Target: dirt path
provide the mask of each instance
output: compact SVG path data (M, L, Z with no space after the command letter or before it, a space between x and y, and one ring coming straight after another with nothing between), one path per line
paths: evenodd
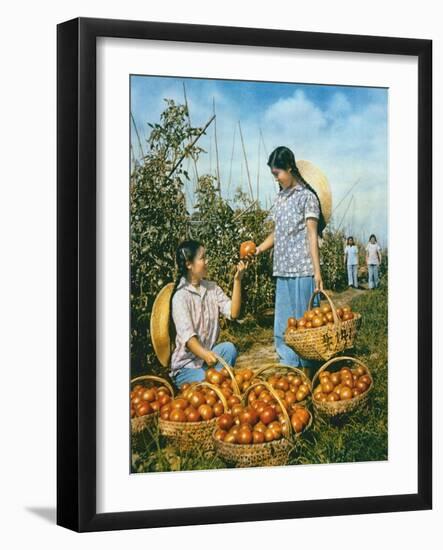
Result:
M272 330L270 327L269 332L269 337L266 343L261 341L254 345L246 351L239 354L235 366L239 368L247 367L254 368L255 365L262 367L268 365L279 362L277 354L276 354L272 337ZM364 294L368 292L367 286L358 288L360 289L349 288L341 292L328 291L328 294L338 308L344 305L349 304L354 297Z

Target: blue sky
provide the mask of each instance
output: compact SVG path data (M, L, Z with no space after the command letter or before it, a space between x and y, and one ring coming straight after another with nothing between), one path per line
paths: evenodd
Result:
M164 97L183 103L183 81L185 85L192 125L203 126L213 114L213 97L215 101L217 120L217 137L222 189L222 194L230 200L238 186L248 192L246 172L238 125L240 120L254 196L258 195L262 206L269 207L276 195L277 188L266 164L269 153L277 146L284 145L292 149L297 159L307 159L319 166L329 179L333 197L333 208L346 198L334 212L334 223L342 226L349 232L366 240L374 232L383 246L387 245L387 179L388 175L387 124L388 90L379 88L221 80L166 77L131 76L131 109L146 151L148 147L144 142L150 131L147 122L157 122L165 106ZM199 158L198 173L216 173L214 129L213 123L198 143L207 151ZM131 137L134 150L139 151L133 128ZM192 203L192 183L186 191ZM260 139L260 129L264 139L264 146ZM188 171L193 175L192 164Z

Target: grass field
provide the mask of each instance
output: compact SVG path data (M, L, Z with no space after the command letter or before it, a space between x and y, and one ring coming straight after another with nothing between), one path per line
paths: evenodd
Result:
M337 422L332 422L315 416L312 428L299 440L290 455L289 464L341 463L346 462L379 461L388 459L387 368L388 353L387 336L388 323L387 314L387 291L386 284L377 289L357 296L351 300L352 310L362 313L362 322L354 348L349 355L354 355L367 364L375 381L368 408ZM226 464L216 456L208 456L200 452L183 452L168 443L157 432L151 433L145 432L132 446L132 472L170 471L227 468ZM251 319L242 324L223 330L222 339L229 339L235 343L242 354L246 354L258 341L272 346L272 327L260 324Z

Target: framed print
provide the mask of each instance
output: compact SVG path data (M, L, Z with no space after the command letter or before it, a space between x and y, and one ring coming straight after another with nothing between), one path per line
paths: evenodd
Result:
M57 98L57 235L57 284L58 524L78 532L429 509L432 505L432 48L431 40L168 23L80 18L58 24Z

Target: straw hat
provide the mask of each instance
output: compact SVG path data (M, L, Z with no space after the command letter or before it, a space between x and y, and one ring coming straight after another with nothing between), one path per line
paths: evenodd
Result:
M326 224L329 222L332 211L332 196L330 186L326 175L316 166L312 162L305 160L298 160L296 163L298 169L302 176L312 187L317 193L321 206L322 211Z
M170 299L174 288L174 283L167 283L160 291L156 297L152 309L150 323L150 328L151 338L154 350L159 361L163 367L168 367L171 354L171 345L169 331Z

